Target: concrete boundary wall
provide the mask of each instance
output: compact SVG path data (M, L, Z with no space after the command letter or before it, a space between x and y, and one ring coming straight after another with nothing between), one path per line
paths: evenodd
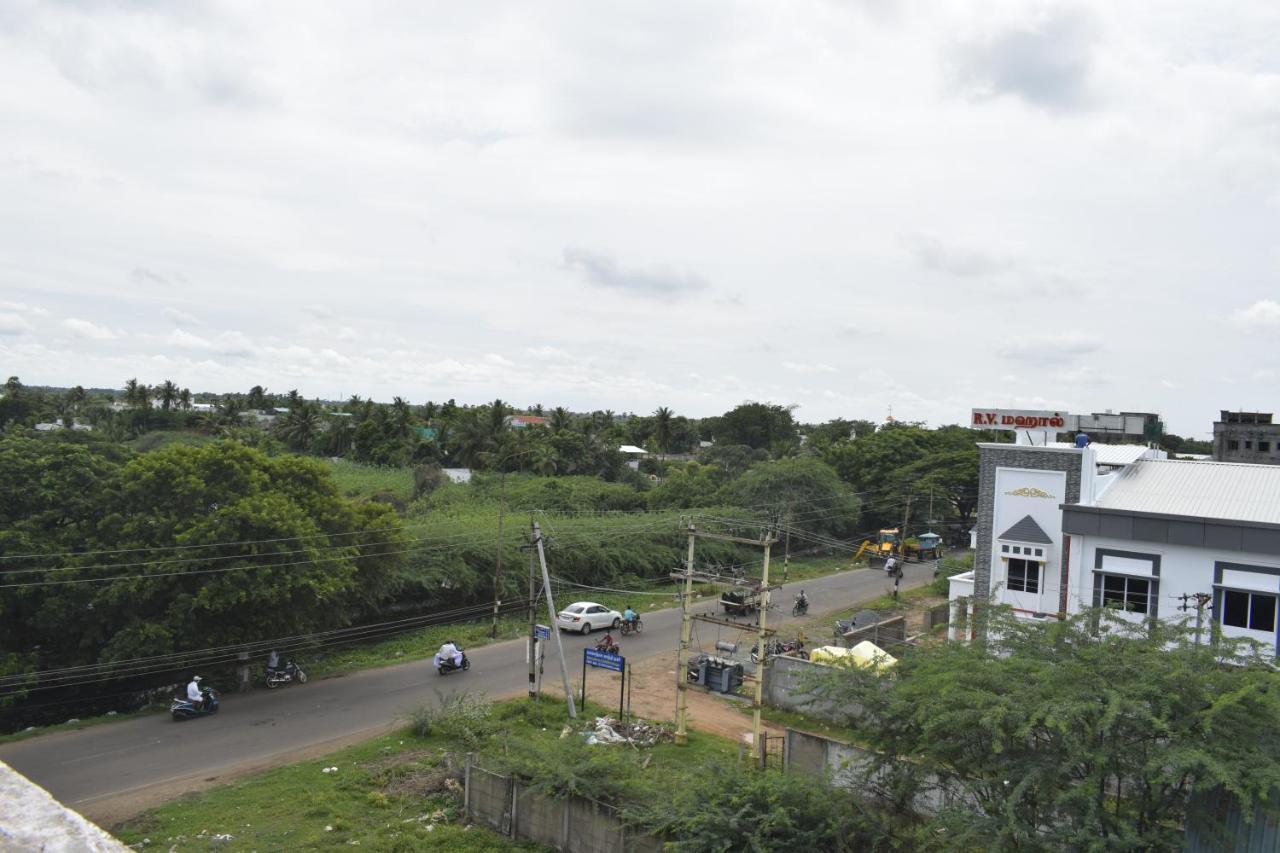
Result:
M577 797L558 799L539 793L520 780L482 768L468 755L464 783L464 810L468 819L507 837L538 843L568 853L659 853L664 847L660 840L638 832L624 824L613 807L593 800Z

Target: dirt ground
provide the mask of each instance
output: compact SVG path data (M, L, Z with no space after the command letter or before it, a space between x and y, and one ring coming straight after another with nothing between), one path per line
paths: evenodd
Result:
M676 655L675 650L646 658L633 666L631 672L631 711L638 716L655 721L674 722L676 705ZM697 686L691 686L687 693L688 720L691 728L739 741L751 731L750 704L740 700L726 699ZM619 678L618 674L593 671L588 684L588 697L593 701L608 705L616 702L619 692ZM775 736L784 734L780 728L764 723L768 733Z

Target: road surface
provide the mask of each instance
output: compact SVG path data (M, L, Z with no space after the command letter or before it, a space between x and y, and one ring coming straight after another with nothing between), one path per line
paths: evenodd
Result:
M324 754L395 728L413 706L439 702L439 693L470 691L497 697L519 695L528 688L524 638L480 647L469 653L472 670L441 677L432 669L429 650L425 659L269 691L226 696L217 715L176 724L167 715L152 715L72 732L48 734L0 746L0 758L48 790L58 799L96 821L111 824L186 792L252 772ZM809 618L842 610L882 594L889 583L881 570L859 569L788 585L775 594L770 625L795 624L789 615L792 596L804 587L812 603ZM622 639L622 653L633 661L677 648L681 612L671 608L643 613L644 633ZM598 639L598 633L590 638L565 633L564 646L571 680L581 669L582 648ZM553 692L562 689L554 642L548 648L542 689ZM902 589L920 585L932 578L932 563L906 565ZM706 600L694 607L694 613L715 611L715 601Z

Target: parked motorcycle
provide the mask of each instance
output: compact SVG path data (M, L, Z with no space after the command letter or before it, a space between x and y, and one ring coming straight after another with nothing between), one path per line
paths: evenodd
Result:
M456 663L450 658L446 658L442 659L438 652L433 656L433 663L439 676L442 676L457 671L464 671L470 669L470 661L460 647L459 652L461 656L461 663Z
M634 633L639 634L642 630L642 621L638 615L633 621L629 622L624 620L620 625L620 634L626 636Z
M606 636L602 638L596 643L595 648L596 652L603 652L616 655L619 654L620 646L615 642L613 642L610 636L606 634Z
M202 692L204 702L194 702L183 696L175 697L170 708L170 713L175 721L179 721L212 714L217 712L219 703L216 693L211 687L205 687Z
M296 681L301 684L305 684L308 679L306 673L297 665L293 659L288 659L284 667L266 670L266 687L272 689Z
M799 640L787 641L771 640L766 645L767 653L769 657L792 654L802 654L805 650L805 644ZM751 648L750 658L753 663L759 663L759 644Z

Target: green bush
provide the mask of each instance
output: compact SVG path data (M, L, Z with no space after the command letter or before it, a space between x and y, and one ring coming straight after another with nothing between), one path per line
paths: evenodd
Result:
M419 737L437 736L445 738L472 751L479 749L496 731L496 722L493 716L493 707L483 696L466 693L443 695L438 693L441 702L437 707L420 706L410 711L410 730Z
M930 584L929 590L933 595L947 596L949 592L949 580L952 576L969 571L973 568L973 553L957 558L942 558L936 577Z

